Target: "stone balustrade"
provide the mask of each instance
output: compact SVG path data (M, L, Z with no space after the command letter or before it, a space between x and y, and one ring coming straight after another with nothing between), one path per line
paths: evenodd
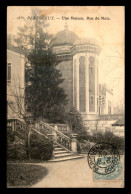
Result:
M58 130L63 133L66 133L67 134L70 130L68 125L62 124L48 124L53 127L54 127Z
M64 134L62 131L63 130L67 132L68 132L69 129L68 126L67 126L63 124L59 124L50 126L50 125L42 121L34 124L30 124L28 127L30 133L32 130L32 129L41 134L42 134L50 139L52 139L54 142L55 143L60 145L67 150L72 152L75 153L77 152L77 134L73 134L72 133L71 138ZM15 132L20 132L20 135L24 133L23 132L25 133L26 129L26 125L22 122L16 119L12 119L7 121L7 128Z

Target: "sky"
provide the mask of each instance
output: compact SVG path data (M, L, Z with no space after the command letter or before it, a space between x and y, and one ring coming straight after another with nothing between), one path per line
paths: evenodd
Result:
M124 103L124 91L125 69L124 57L125 47L124 37L125 35L125 18L124 14L125 8L122 6L64 6L66 7L60 6L41 6L39 7L41 16L45 15L51 17L48 20L49 26L47 30L49 33L54 34L64 29L65 24L66 22L68 26L68 30L73 31L78 37L83 38L92 38L98 41L101 48L101 52L99 56L99 83L106 83L108 87L113 89L114 93L114 106ZM18 27L24 25L22 17L27 19L31 14L31 7L27 6L8 6L7 11L7 33L12 33L10 34L16 35L18 31ZM83 20L80 20L77 18L83 18ZM53 20L49 20L52 18L53 16ZM76 18L78 19L70 19L72 18Z

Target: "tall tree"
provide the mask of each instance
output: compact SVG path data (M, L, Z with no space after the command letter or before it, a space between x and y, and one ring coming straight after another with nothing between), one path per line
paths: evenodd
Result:
M26 72L25 77L25 102L26 108L32 115L34 119L42 117L49 119L49 121L52 121L52 118L56 116L54 109L60 110L66 105L67 101L67 97L63 88L59 86L63 81L61 72L56 68L57 64L56 56L51 51L48 46L52 35L48 34L46 30L48 24L44 21L40 19L39 10L34 9L36 10L32 10L31 22L29 19L29 23L20 28L19 29L18 37L15 41L19 47L28 49L27 50ZM61 115L61 110L60 113Z

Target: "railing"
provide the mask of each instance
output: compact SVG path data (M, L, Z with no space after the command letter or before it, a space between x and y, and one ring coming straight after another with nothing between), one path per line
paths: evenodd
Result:
M54 128L46 123L42 122L44 121L39 121L39 123L35 123L35 125L32 125L32 128L36 128L34 129L42 133L43 134L47 135L47 136L51 134L53 134L53 140L55 143L60 145L69 151L71 151L71 138L70 138L58 130Z
M69 131L69 129L67 125L65 124L49 124L50 126L54 128L55 127L57 126L57 128L60 132L64 133L68 133Z
M12 131L16 131L16 119L8 119L7 122L7 129Z
M48 124L43 122L44 121L40 121L34 124L31 124L28 126L30 129L31 130L38 133L39 134L51 140L52 139L54 143L67 150L70 152L72 152L72 147L71 149L72 143L72 139L60 131L55 127L53 127ZM24 123L17 119L8 119L7 122L7 129L13 131L15 135L16 135L20 138L24 140L25 139L26 131L26 127L25 123Z
M20 121L21 120L15 119L8 119L7 122L7 130L12 130L10 131L15 132L13 133L19 136L19 137L24 139L25 137L26 130L26 126L25 123Z

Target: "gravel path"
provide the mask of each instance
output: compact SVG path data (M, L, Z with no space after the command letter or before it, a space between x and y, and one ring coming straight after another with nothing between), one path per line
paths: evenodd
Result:
M82 188L98 187L96 188L103 187L123 187L123 183L119 181L112 182L112 181L101 182L97 181L93 181L93 172L88 165L87 159L85 156L85 158L73 160L71 160L60 162L45 163L41 164L41 165L45 166L48 170L48 175L42 180L38 183L32 186L32 188L75 188L80 187L78 188Z

